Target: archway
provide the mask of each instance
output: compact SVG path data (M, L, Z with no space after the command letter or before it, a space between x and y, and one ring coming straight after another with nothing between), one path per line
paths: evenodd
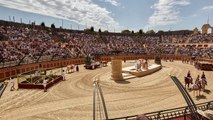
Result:
M207 29L207 34L211 34L212 32L212 28L211 27Z
M202 27L202 34L208 34L208 29L210 28L211 30L211 26L208 24L204 24ZM213 31L209 32L212 33L212 32Z

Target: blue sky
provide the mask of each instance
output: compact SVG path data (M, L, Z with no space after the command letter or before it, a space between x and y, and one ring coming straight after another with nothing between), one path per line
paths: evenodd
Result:
M0 20L9 20L9 15L12 21L14 16L16 22L20 22L21 17L23 22L27 23L35 21L39 25L43 20L47 26L50 26L53 22L57 27L62 26L62 20L64 28L81 29L89 28L90 26L94 26L95 30L99 29L119 32L124 29L127 29L137 31L140 29L146 31L150 29L154 29L155 31L162 30L178 30L187 29L191 30L198 26L199 30L203 24L208 22L207 21L209 15L209 23L213 26L213 0L0 0Z

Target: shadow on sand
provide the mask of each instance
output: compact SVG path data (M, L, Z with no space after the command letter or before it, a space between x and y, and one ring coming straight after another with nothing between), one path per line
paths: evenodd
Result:
M122 84L129 84L131 82L124 80L125 81L122 80L118 81L120 80L114 82L117 82L115 83Z
M200 96L196 96L196 100L205 99L206 99L206 96L204 95L198 95Z
M170 68L167 66L163 66L162 64L162 68Z
M202 91L208 94L212 93L211 92L210 90L206 89L205 89Z
M75 72L73 71L69 72L65 73L67 74L71 74Z

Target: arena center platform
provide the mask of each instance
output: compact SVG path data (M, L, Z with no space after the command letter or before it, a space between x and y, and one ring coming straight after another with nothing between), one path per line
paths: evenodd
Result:
M147 70L145 69L141 69L141 71L137 71L135 66L126 67L122 69L123 74L124 73L128 73L138 77L142 77L146 75L151 74L161 69L161 65L156 64L153 64L149 65Z

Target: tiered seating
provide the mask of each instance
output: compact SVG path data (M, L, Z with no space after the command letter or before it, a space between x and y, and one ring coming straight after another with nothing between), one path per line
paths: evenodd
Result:
M111 34L100 34L96 33L92 34L87 34L82 31L77 33L69 32L64 30L62 31L53 31L45 29L42 29L20 25L15 27L12 25L6 24L1 26L0 27L0 64L10 62L10 64L19 65L19 64L53 60L84 57L86 55L103 55L126 54L161 54L193 56L197 57L210 58L213 56L213 47L207 46L209 43L213 43L213 35L200 34L196 35L169 35L159 36L137 35ZM177 44L183 44L188 44L193 44L191 45L181 46ZM202 42L202 45L195 45Z

